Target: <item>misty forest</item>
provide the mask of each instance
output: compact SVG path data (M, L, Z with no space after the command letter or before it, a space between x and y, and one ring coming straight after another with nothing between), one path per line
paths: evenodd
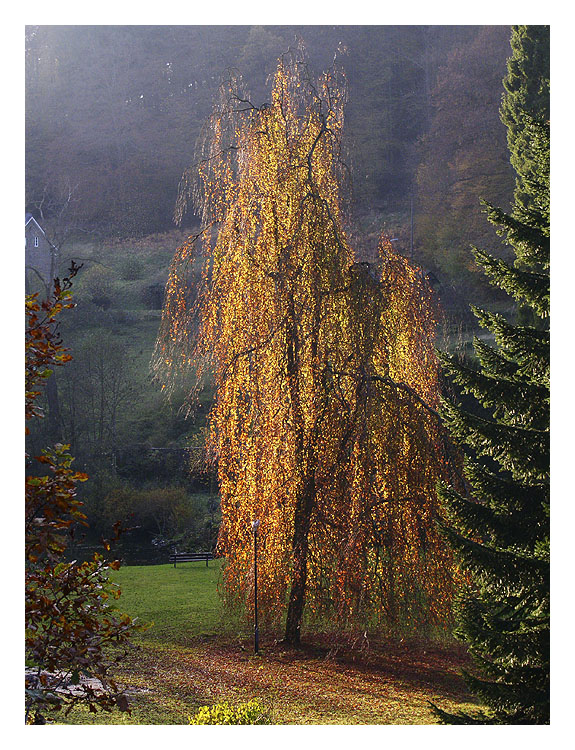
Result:
M26 26L26 250L26 503L25 508L26 724L549 724L549 26Z

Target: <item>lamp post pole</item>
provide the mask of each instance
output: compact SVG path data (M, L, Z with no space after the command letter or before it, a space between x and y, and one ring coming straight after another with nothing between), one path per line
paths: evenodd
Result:
M413 199L413 194L410 197L410 260L413 261L414 241L414 222Z
M259 638L258 615L258 591L257 586L258 582L257 573L257 533L260 521L257 519L252 522L252 526L254 535L254 650L255 654L259 654Z

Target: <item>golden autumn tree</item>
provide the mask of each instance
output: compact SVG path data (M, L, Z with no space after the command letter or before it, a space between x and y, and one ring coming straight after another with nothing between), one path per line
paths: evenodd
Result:
M340 187L345 176L341 155L345 81L336 68L313 82L299 50L279 59L270 103L257 109L241 91L238 78L224 84L194 171L184 176L177 210L183 212L192 192L202 209L203 232L178 249L170 273L154 367L167 374L192 366L198 375L213 373L216 391L210 422L209 444L217 463L222 509L218 549L225 558L224 585L228 597L251 607L253 598L252 520L260 519L259 606L270 622L286 614L285 642L298 645L305 604L312 614L338 613L343 622L359 617L372 622L405 622L418 608L437 623L448 618L451 581L449 553L435 532L435 482L446 466L435 410L438 389L433 349L434 323L429 293L422 276L383 239L380 248L381 266L377 271L356 261L345 231ZM187 286L188 270L200 261L203 266L203 284L192 303Z

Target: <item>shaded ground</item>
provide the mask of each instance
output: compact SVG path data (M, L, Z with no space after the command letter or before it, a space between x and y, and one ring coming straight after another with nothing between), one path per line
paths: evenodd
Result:
M237 702L253 697L263 698L271 707L274 724L431 724L436 722L429 708L429 700L449 709L461 708L471 700L458 673L466 661L462 653L454 650L402 644L377 644L362 652L310 646L300 651L286 650L279 644L263 647L261 655L255 656L247 650L252 644L220 643L207 639L191 647L170 647L148 644L124 666L123 680L132 687L150 691L130 697L134 715L130 719L117 715L110 716L111 723L186 723L198 706L226 700Z

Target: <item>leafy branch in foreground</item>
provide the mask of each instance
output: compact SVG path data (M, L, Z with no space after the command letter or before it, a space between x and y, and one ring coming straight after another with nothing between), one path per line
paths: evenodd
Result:
M78 703L86 704L90 711L119 709L123 711L129 710L126 696L111 676L110 669L130 645L130 636L139 627L131 618L116 611L114 603L120 594L119 588L109 580L109 571L118 569L120 562L106 562L101 555L95 554L92 560L82 563L64 561L64 556L70 536L77 525L86 525L77 494L77 485L89 478L83 473L74 471L68 445L57 444L36 458L36 473L26 476L25 517L25 587L26 723L42 724L62 710L67 714ZM65 309L73 307L70 286L78 267L72 266L70 276L61 283L56 278L52 297L41 302L35 294L26 297L26 419L42 417L37 401L42 391L42 385L51 374L53 367L63 365L72 358L63 346L57 330L57 316Z

